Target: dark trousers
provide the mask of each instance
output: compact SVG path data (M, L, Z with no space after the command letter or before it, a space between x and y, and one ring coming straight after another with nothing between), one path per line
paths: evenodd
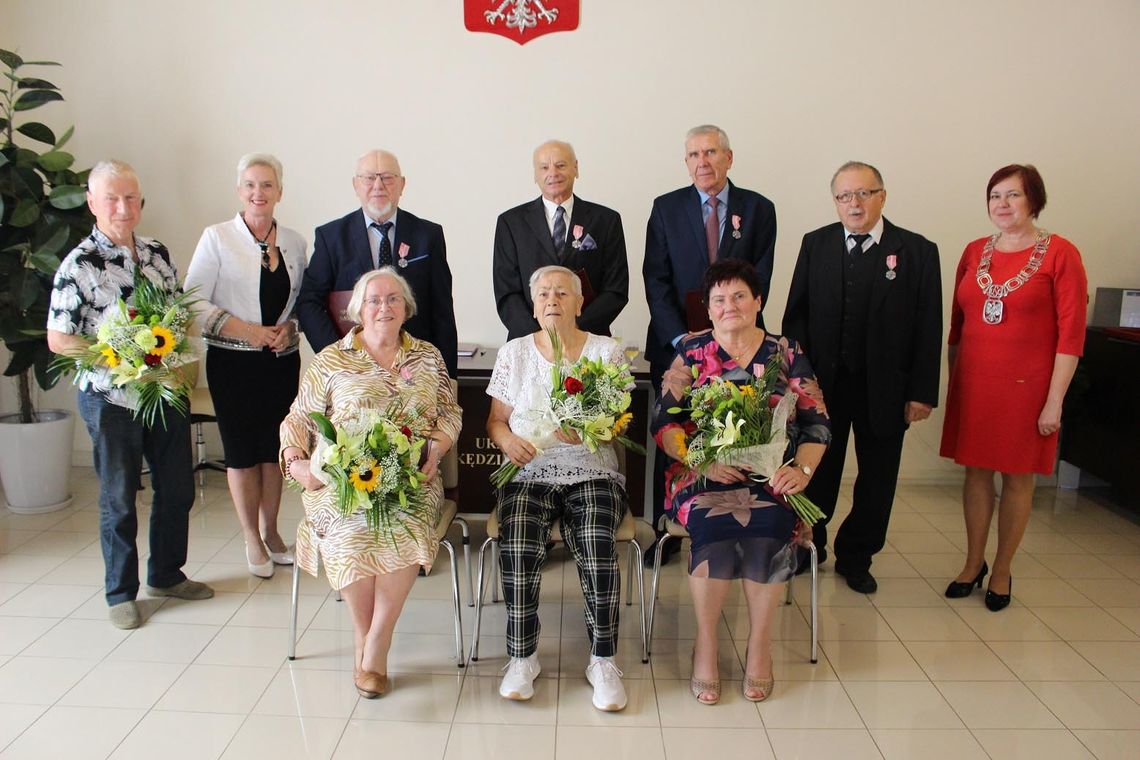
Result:
M135 419L131 410L110 403L99 394L79 391L78 407L92 440L94 465L99 480L100 536L105 568L105 593L108 606L134 600L139 590L139 557L136 543L138 524L136 501L144 456L149 466L154 494L150 519L147 581L150 586L163 588L175 585L187 578L181 568L186 563L189 517L195 494L193 476L189 418L168 407L165 411L165 427L160 419L151 430Z
M897 483L905 427L889 435L876 434L867 413L866 375L841 373L835 388L826 398L833 439L805 493L825 514L827 518L814 525L813 540L820 551L827 545L827 524L834 514L850 433L854 432L858 470L854 486L852 510L837 531L833 547L836 565L840 570L857 572L869 570L873 556L883 548ZM905 413L901 407L897 412L901 416Z
M577 566L584 599L587 630L593 656L610 657L615 655L619 619L620 577L614 536L628 506L628 499L623 488L611 480L592 480L572 485L559 486L536 483L511 483L502 490L498 506L500 526L500 560L507 614L507 650L510 657L527 657L536 652L540 630L538 615L541 568L546 556L546 547L554 519L561 518L561 534Z

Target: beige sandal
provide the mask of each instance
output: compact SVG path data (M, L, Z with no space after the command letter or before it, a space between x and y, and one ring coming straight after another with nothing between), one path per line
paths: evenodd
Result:
M699 703L706 705L714 705L719 702L721 694L721 683L719 679L708 680L698 679L694 675L690 680L690 689L693 696ZM695 669L695 647L691 657L691 665ZM701 694L712 694L712 700L702 699Z
M760 702L766 700L772 693L774 689L774 677L770 677L765 679L755 679L745 674L743 682L742 690L744 698L752 702ZM750 689L759 692L759 696L753 696L748 693Z

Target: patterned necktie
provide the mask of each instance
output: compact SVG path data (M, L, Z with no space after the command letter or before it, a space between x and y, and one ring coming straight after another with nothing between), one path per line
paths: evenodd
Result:
M552 236L552 240L556 254L561 252L565 244L567 233L565 219L565 209L559 205L556 209L554 217Z
M849 239L854 241L855 245L848 250L849 254L858 254L863 252L865 241L871 237L869 234L851 234Z
M717 253L719 246L719 219L717 208L719 201L715 196L710 196L707 201L710 209L709 213L705 222L705 227L708 257L710 265L716 261Z
M391 266L393 262L391 246L389 239L389 231L393 226L393 222L387 222L380 224L374 222L370 225L379 231L381 236L378 251L378 267Z

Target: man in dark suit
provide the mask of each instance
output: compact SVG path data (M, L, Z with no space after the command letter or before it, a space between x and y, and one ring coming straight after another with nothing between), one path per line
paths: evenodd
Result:
M494 243L493 280L497 309L501 320L508 330L508 340L530 334L540 329L534 317L529 284L531 274L544 265L562 265L578 273L583 282L584 305L577 323L581 329L595 334L610 335L610 326L628 302L628 269L623 229L619 214L611 209L583 200L573 194L574 181L578 176L578 164L572 145L558 141L548 141L534 150L534 178L542 193L539 198L504 212L498 218Z
M941 274L937 246L920 235L901 229L881 216L887 193L879 170L860 162L847 162L833 176L831 187L840 221L805 234L795 269L783 321L783 333L801 343L817 376L830 417L833 440L805 492L828 517L815 525L813 538L822 558L826 558L827 522L834 513L850 430L854 431L858 467L851 512L839 528L834 543L836 572L845 576L849 587L862 593L873 593L878 586L870 570L873 555L883 548L897 481L904 435L910 424L927 418L938 401L942 336Z
M417 314L406 322L405 327L410 334L435 345L441 352L451 377L457 374L457 334L452 295L452 276L447 262L444 235L440 225L420 218L398 207L406 180L394 155L383 150L373 150L358 158L352 184L361 203L361 209L316 228L313 254L306 269L297 303L300 325L314 351L318 352L341 337L326 304L329 292L351 289L361 274L381 266L395 266L397 272L409 282L417 302Z
M761 284L762 309L767 300L772 271L777 227L774 203L758 193L735 186L726 177L734 159L727 134L715 125L699 125L686 134L684 159L693 184L655 198L648 224L643 272L650 316L645 352L655 390L660 395L661 378L673 359L675 347L683 336L709 327L706 306L701 302L700 282L711 261L732 257L745 259L755 267ZM665 456L658 451L654 479L654 526L663 512ZM758 325L763 327L763 319L758 315Z

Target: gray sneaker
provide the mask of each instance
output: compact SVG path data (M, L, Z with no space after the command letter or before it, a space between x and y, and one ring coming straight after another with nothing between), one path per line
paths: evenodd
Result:
M113 626L122 629L133 629L137 628L141 625L142 619L137 603L132 600L110 606L109 611L109 618Z
M187 600L202 600L214 597L214 590L206 584L188 579L172 586L162 588L147 586L147 591L151 596L166 597L172 597Z

